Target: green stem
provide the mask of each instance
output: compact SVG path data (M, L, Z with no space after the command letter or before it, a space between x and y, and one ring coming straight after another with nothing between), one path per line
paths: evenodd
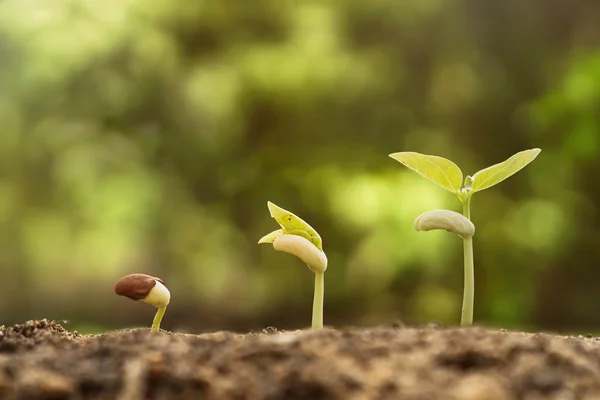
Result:
M472 237L463 239L464 259L464 289L462 310L461 319L461 325L472 325L473 321L474 295L474 272L473 249L473 242ZM463 215L470 220L470 197L467 197L463 204Z
M166 310L166 306L165 306L158 309L153 320L153 322L151 330L153 332L159 332L160 330L160 326L161 322Z
M324 288L324 272L315 272L315 285L313 305L312 318L312 329L314 330L323 328L323 310Z

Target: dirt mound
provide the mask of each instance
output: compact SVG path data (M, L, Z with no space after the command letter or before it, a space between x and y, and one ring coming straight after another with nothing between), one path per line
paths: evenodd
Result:
M65 331L60 324L46 321L30 321L24 324L0 330L0 398L9 400L34 399L109 399L132 400L157 399L246 399L250 400L305 399L410 399L474 400L499 399L600 399L600 341L594 338L508 332L479 328L427 328L385 327L362 329L281 332L275 331L253 334L218 333L197 335L164 332L153 334L147 329L128 330L85 336Z
M57 344L57 343L71 340L81 336L76 332L68 332L60 323L44 319L37 321L28 321L22 324L18 324L10 327L0 326L0 353L8 353L22 349L31 349L40 344Z

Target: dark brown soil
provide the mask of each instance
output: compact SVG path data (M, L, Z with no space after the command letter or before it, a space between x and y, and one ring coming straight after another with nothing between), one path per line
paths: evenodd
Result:
M600 340L589 337L567 337L544 334L515 333L481 328L411 328L395 326L361 329L281 332L273 331L244 335L225 332L197 335L162 332L153 334L147 329L128 330L87 336L67 332L60 324L43 320L0 329L0 399L116 399L120 400L267 399L341 399L345 400L396 399L486 400L491 399L600 399Z

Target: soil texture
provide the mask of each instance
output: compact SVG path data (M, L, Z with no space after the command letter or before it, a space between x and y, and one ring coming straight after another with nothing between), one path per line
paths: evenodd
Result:
M152 333L147 329L124 330L98 335L81 335L76 332L69 332L56 322L41 320L0 328L0 400L66 399L169 400L259 400L298 399L373 400L396 399L419 400L508 400L513 399L600 400L600 338L563 336L514 332L481 328L406 327L401 324L363 329L304 331L278 331L273 329L258 333L240 334L225 332L198 335L166 332Z

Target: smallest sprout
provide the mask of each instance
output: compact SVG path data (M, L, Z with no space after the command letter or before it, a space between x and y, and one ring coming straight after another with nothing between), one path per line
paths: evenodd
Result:
M164 315L166 308L170 301L170 293L165 284L161 279L145 274L136 273L128 275L118 280L114 288L116 295L124 296L136 301L141 300L158 308L158 310L154 318L151 330L153 332L158 332L160 329L160 324Z

